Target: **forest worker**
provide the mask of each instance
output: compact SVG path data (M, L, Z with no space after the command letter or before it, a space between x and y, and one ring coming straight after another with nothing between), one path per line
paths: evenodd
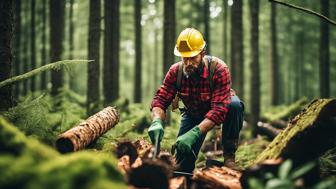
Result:
M193 28L186 28L180 34L177 39L174 54L181 57L181 62L172 65L166 75L161 86L154 97L151 106L152 117L153 121L148 130L149 137L154 145L157 140L161 141L164 134L163 122L165 119L166 110L173 100L176 94L182 101L185 107L181 109L182 115L178 137L175 144L176 148L176 162L179 167L179 171L187 172L191 173L194 169L197 156L207 133L216 125L222 124L222 141L224 161L225 165L232 168L238 168L235 164L235 152L237 148L239 134L243 121L243 104L231 88L231 78L228 66L220 59L212 56L206 55L206 43L201 33L197 30Z

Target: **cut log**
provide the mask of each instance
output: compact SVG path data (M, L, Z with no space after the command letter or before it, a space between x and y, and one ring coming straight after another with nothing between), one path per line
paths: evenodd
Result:
M72 128L59 136L56 141L56 148L62 153L72 152L80 150L84 148L116 125L119 121L119 115L117 111L114 107L108 107L90 117L86 120L82 122L78 125Z
M187 189L187 184L186 177L176 177L169 180L169 189Z
M215 189L241 189L240 181L239 180L241 176L241 173L237 171L224 167L218 168L220 167L210 167L212 168L207 168L199 170L197 170L194 174L193 180L195 181L194 188Z
M294 164L301 164L315 159L323 153L336 146L335 134L336 132L336 99L320 99L312 101L299 115L292 119L286 129L279 134L268 146L256 159L255 163L260 163L267 159L276 159L280 158L293 160Z

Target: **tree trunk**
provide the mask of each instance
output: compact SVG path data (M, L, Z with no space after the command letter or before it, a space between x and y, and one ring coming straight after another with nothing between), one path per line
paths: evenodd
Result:
M259 19L258 21L259 13L259 0L255 0L253 1L249 1L251 17L251 52L252 56L251 71L251 106L252 118L253 134L256 135L257 133L257 123L259 119L260 115L260 76L259 71L260 73L259 64L259 28L258 30L259 24Z
M12 52L11 53L12 49L11 43L13 34L13 1L0 1L0 20L1 18L0 25L0 65L1 69L0 76L0 81L2 81L11 77L12 59L13 59ZM10 86L7 86L0 88L0 111L2 111L6 110L12 106L12 87Z
M325 98L331 97L330 96L330 70L329 61L330 63L329 54L329 27L328 23L324 20L320 18L320 48L319 67L320 73L319 71L320 79L320 97ZM327 17L329 17L329 0L322 0L320 1L321 7L321 14Z
M101 14L100 7L101 9L101 4L100 0L90 0L90 11L89 24L89 28L88 35L89 33L88 44L88 60L94 60L94 62L88 64L87 90L87 115L91 115L99 110L99 103L100 91L99 87L100 71L100 55L99 57L100 49L100 28Z
M70 0L69 13L69 18L68 16L69 21L68 25L69 29L68 33L69 37L69 57L67 57L71 60L73 59L74 49L74 36L75 30L73 17L73 13L74 7L73 9L74 1L75 0ZM74 75L69 74L69 83L70 89L75 90L76 86L76 80Z
M242 18L243 10L242 12L243 6L243 1L241 0L235 0L232 7L231 14L231 35L232 33L231 40L231 68L232 78L233 88L234 88L241 99L244 99L244 76L243 72L244 68L244 64L243 41L243 27Z
M14 12L15 10L14 17L14 30L15 34L14 39L15 43L14 44L14 58L15 66L14 71L14 75L19 75L21 72L21 61L22 63L21 56L21 13L21 0L15 0L14 3ZM20 91L20 83L16 83L18 84L15 84L14 95L15 99L18 99Z
M42 4L41 15L42 19L41 28L41 65L42 66L47 64L47 58L46 41L46 36L47 12L47 0L42 0ZM42 73L41 74L41 87L40 85L41 90L46 90L47 88L47 73L49 72L44 72Z
M229 60L228 53L228 9L229 11L228 6L227 0L223 0L223 8L224 6L223 15L223 21L224 19L223 28L223 35L224 35L223 39L224 55L223 53L224 57L224 60Z
M77 151L82 149L98 138L116 125L119 121L119 115L116 109L111 107L107 107L101 111L82 122L78 125L72 128L64 133L60 135L56 141L56 146L58 150L63 153Z
M174 59L174 55L173 53L175 45L175 0L168 0L164 1L164 26L163 31L164 29L163 38L164 36L163 59L163 74L165 75L169 69L171 65L175 62Z
M24 35L23 42L23 73L27 73L29 70L29 31L29 25L28 27L29 21L29 15L28 17L29 9L29 2L27 1L23 1L24 9L24 16L23 35ZM27 80L26 79L23 83L23 95L27 95L28 93L28 89L29 81Z
M271 73L272 77L271 88L271 101L272 105L279 105L280 101L280 89L279 91L281 77L280 79L278 60L277 40L276 15L276 5L275 3L271 3Z
M207 54L211 54L210 47L211 42L210 41L210 18L209 20L210 13L209 8L210 10L210 0L204 0L204 8L203 6L204 12L204 34L205 40L207 43L207 48L206 46Z
M31 66L31 70L35 69L36 67L36 53L35 49L36 45L35 40L35 30L36 26L35 21L35 0L31 0L31 23L30 27L31 41L30 46L31 44L31 61L30 59ZM35 92L36 90L36 77L34 76L32 77L31 78L30 88L32 92Z
M119 9L120 1L118 0L111 1L109 0L105 0L104 7L105 17L104 22L105 27L104 34L105 38L104 45L104 72L103 81L105 104L110 103L118 98L119 98L119 51L120 29L120 24L119 17L120 13Z
M142 38L141 31L141 0L135 0L135 5L134 3L135 12L134 16L135 22L135 78L134 85L135 83L134 90L134 102L136 103L140 103L141 101L142 96L141 94L142 86L141 88L142 82L141 77L141 73L142 65L141 67L142 61L142 51L141 44L142 46L141 36Z
M50 4L49 8L50 14L50 62L54 62L58 61L62 59L63 48L62 41L63 43L64 33L64 19L65 5L64 0L50 0ZM62 70L57 70L59 71L52 71L51 75L52 89L51 93L54 97L55 96L59 93L59 89L63 87L64 81L63 75L64 75Z

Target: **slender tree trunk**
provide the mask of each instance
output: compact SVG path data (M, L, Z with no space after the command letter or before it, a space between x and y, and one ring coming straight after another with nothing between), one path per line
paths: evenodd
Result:
M63 46L62 44L64 36L64 19L65 5L64 0L50 0L50 34L50 60L51 62L55 62L61 60L63 51ZM64 83L64 75L62 70L57 70L59 71L52 71L51 78L52 85L52 89L51 94L54 96L58 94L59 93L59 89L63 87Z
M24 6L24 16L23 35L24 35L23 42L23 73L27 73L29 70L29 37L30 39L29 32L29 25L28 27L29 21L29 15L28 17L29 9L29 2L27 1L23 2L22 2ZM23 83L23 95L27 95L29 88L28 90L29 81L27 80L26 79Z
M141 62L142 56L142 51L141 44L142 46L141 35L141 0L135 0L134 9L135 7L135 15L134 13L135 19L135 54L135 78L134 85L135 83L134 90L134 102L136 103L140 103L141 101L142 95L141 97L141 92L142 86L141 88L142 82L141 78L142 60Z
M164 44L163 49L163 75L165 75L168 71L171 65L175 62L174 59L174 55L173 53L175 45L175 26L175 0L165 0L164 3L164 26L163 31L164 29L163 36L163 40ZM170 123L171 117L170 111L167 111L166 122L168 124Z
M36 56L35 45L36 47L35 38L35 26L36 28L35 19L35 0L31 0L31 32L30 30L31 38L31 44L30 42L31 48L31 61L30 59L31 65L31 69L35 69L36 67ZM31 79L31 85L30 87L32 92L34 92L36 89L36 84L35 86L36 81L36 77L34 75Z
M105 104L110 103L118 98L119 98L119 47L120 29L119 25L120 25L119 17L120 13L119 9L120 1L118 0L111 1L109 0L105 0L104 6L105 14L105 30L104 37L105 35L104 50L104 73L103 80Z
M67 57L71 60L73 59L74 47L74 34L75 30L73 16L73 10L74 0L70 0L69 15L68 20L69 18L69 29L68 33L69 37L69 57ZM75 77L74 75L70 75L69 84L71 89L74 90L76 85L76 83L74 77Z
M155 32L154 37L155 35L154 44L154 73L153 71L154 79L153 77L154 81L154 92L156 91L159 85L159 71L158 73L159 67L159 47L158 43L159 43L158 37L159 33L158 35L158 29L156 28L155 27L154 34Z
M0 76L0 81L2 81L11 77L12 59L13 59L12 52L11 53L12 49L11 43L13 34L13 1L0 1L0 65L1 69ZM10 86L7 86L0 88L0 111L2 111L6 110L11 107L13 102L12 97L12 87Z
M47 60L46 43L46 34L47 10L47 0L42 0L42 4L41 15L42 19L41 32L41 66L47 64ZM41 87L40 85L41 90L46 90L47 88L47 73L49 72L44 72L42 73L41 74Z
M327 22L322 19L320 19L320 55L319 60L320 74L320 97L325 98L329 98L330 96L330 75L329 71L330 67L329 64L330 60L329 55L329 26ZM321 14L327 17L329 17L329 0L320 0L321 8Z
M205 40L207 43L207 54L211 54L210 47L211 42L210 41L210 18L209 20L210 13L209 8L210 10L210 0L204 0L204 8L203 6L204 12L204 32Z
M99 57L100 49L100 26L101 14L100 7L101 9L101 4L100 0L90 0L90 11L89 24L88 55L88 60L94 60L94 62L88 64L87 98L87 114L88 116L99 111L99 103L100 91L99 87L100 69L100 55Z
M252 116L253 134L256 135L257 133L257 123L259 119L260 115L260 76L259 71L260 73L259 64L259 28L258 30L259 24L259 19L258 21L259 13L259 0L255 0L253 1L249 1L251 18L251 51L252 55L251 72L252 70L251 77L251 108Z
M21 0L15 0L14 3L14 12L15 10L14 16L15 20L14 27L15 34L14 39L15 43L14 44L14 61L15 63L14 75L19 75L21 72ZM16 83L15 85L14 94L15 99L17 99L20 93L20 83Z
M224 60L229 60L228 53L228 7L227 0L223 0L223 8L224 6L223 15L223 32L224 38L223 36L224 55L223 53L224 57Z
M164 3L164 31L163 35L164 39L163 56L163 74L165 75L169 69L170 67L174 62L174 55L173 53L175 45L175 0L165 0Z
M271 88L271 99L272 105L279 105L280 101L279 103L280 89L279 91L280 84L280 80L281 80L279 72L278 58L277 41L276 14L276 5L275 3L271 3L271 66L272 74L271 72L272 77Z
M241 0L235 0L231 11L231 35L232 33L231 40L231 64L232 66L231 71L232 75L233 87L242 100L243 98L244 100L244 76L243 72L244 66L244 61L243 56L244 58L243 47L243 31L242 18L243 10L242 12L243 5L243 1Z

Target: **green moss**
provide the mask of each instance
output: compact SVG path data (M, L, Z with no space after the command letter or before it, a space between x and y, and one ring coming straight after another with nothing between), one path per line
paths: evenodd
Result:
M45 145L40 143L39 141L33 138L28 138L20 131L8 122L2 117L0 115L0 150L1 154L9 154L17 156L28 154L37 160L49 159L58 155L56 151Z
M79 152L68 155L56 157L57 158L41 163L36 169L36 178L29 183L28 188L36 189L39 188L44 188L48 185L48 188L62 189L73 188L98 188L98 186L105 188L111 188L115 187L126 188L126 185L122 183L124 183L123 177L117 168L117 161L114 157L104 154L93 152Z
M267 159L274 159L278 158L292 137L294 136L308 127L316 120L319 115L319 114L323 107L331 101L331 99L321 99L319 100L314 101L309 105L309 109L305 109L304 114L300 114L294 118L291 122L286 128L286 129L279 134L256 159L255 163L261 162Z
M252 163L262 151L266 148L269 143L268 141L260 137L259 137L254 140L249 142L247 142L239 146L236 152L236 160L237 164L245 168L252 164Z

